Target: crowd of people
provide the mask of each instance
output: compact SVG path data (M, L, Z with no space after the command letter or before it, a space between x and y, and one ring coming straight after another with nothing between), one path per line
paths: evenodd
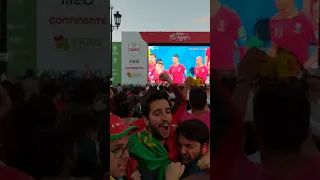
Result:
M169 157L177 161L181 155L183 161L190 164L190 168L186 167L185 172L190 171L204 172L208 165L208 157L204 157L202 168L191 168L197 166L193 160L199 159L204 148L209 151L209 118L207 102L207 91L202 87L190 92L190 99L196 103L194 113L203 114L204 122L196 120L194 122L190 121L181 126L178 135L182 135L181 138L190 136L196 140L193 144L186 144L185 138L180 140L180 144L176 143L175 132L169 127L173 126L172 121L177 121L179 116L184 115L186 120L189 116L186 111L186 92L182 91L180 86L173 83L170 76L161 75L162 79L173 85L169 87L155 86L134 86L130 87L122 86L110 90L110 82L99 78L83 78L53 77L44 74L37 78L33 70L27 70L25 78L2 80L0 88L1 104L0 138L1 152L0 179L39 179L44 180L49 179L105 179L123 177L125 172L126 179L138 180L142 177L154 179L165 179L169 176L179 176L174 169L177 165L172 163ZM145 157L140 157L140 152L149 150L137 144L140 140L147 141L145 138L150 136L149 130L159 134L149 140L160 138L158 145L163 146ZM176 151L178 146L182 146L186 149L184 153L179 155ZM203 102L199 105L196 94L202 93ZM132 135L133 131L139 131L139 135L131 136L129 144L127 133ZM171 155L167 155L164 147L168 145L172 150ZM191 86L193 79L191 78L185 83L185 87ZM150 126L145 124L146 118L150 112ZM129 123L135 123L137 128L128 127ZM130 149L130 156L137 155L130 159L126 149ZM198 133L194 133L194 125L198 126ZM154 172L159 168L163 168L161 173ZM166 115L165 122L162 122L162 115ZM178 115L174 118L170 117L174 112ZM193 155L188 153L188 149L193 150ZM197 137L199 133L204 133L202 137ZM164 145L164 142L167 138L171 139ZM164 106L163 102L171 102ZM145 130L141 132L138 127ZM165 163L171 168L160 163ZM143 103L141 99L146 99Z
M36 78L33 70L28 70L25 78L18 80L2 80L0 88L0 135L1 153L0 180L103 180L107 179L146 180L210 179L225 180L242 179L251 180L316 180L320 178L319 164L320 114L319 116L320 81L319 77L311 76L301 67L293 54L279 48L276 58L270 57L264 52L257 49L249 49L239 65L236 77L223 77L212 70L210 86L204 84L200 86L193 84L194 78L188 77L182 85L175 83L169 74L163 73L159 75L160 80L168 82L168 86L156 85L118 85L112 88L109 81L93 77L84 79L72 78L54 78L46 75Z
M115 131L114 138L110 137L110 145L116 147L120 145L124 148L129 144L131 146L125 159L113 159L110 153L111 162L110 165L125 162L130 164L128 168L133 170L122 171L116 167L110 169L110 176L117 178L123 177L125 172L134 172L133 167L138 168L139 172L144 179L157 179L161 180L168 179L180 179L180 176L185 177L201 173L207 173L210 161L208 156L204 156L209 150L210 111L207 98L210 91L208 87L191 87L192 78L188 78L185 82L183 86L173 82L169 74L165 73L160 75L161 80L168 82L169 86L124 87L119 85L111 90L113 93L111 100L111 111L112 115L111 119L116 116L122 119L122 130ZM182 168L180 164L171 163L181 161L183 165L183 173L174 168ZM110 122L110 133L112 134L114 124L121 120L114 122ZM187 98L190 104L191 114L187 110ZM199 165L198 161L202 157ZM130 91L130 96L127 95Z

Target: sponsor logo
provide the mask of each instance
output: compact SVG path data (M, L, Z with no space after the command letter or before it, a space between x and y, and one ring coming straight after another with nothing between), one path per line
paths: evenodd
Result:
M62 4L65 5L86 5L88 6L93 4L94 2L94 0L62 0Z
M173 33L169 35L169 41L180 42L185 42L190 40L191 39L189 35L186 33L181 33L177 32L179 33Z
M134 70L139 69L145 69L142 67L126 67L124 68L129 70L130 69L136 69Z
M294 32L298 34L302 33L301 32L301 28L302 24L300 23L296 23Z
M140 73L129 73L128 71L127 76L129 78L140 77L143 75Z
M132 59L130 60L129 61L130 64L135 64L139 63L139 59Z
M103 25L107 24L107 18L103 17L87 17L71 16L63 17L53 16L48 19L48 20L50 24L59 25Z
M57 35L59 36L55 36L53 39L56 45L56 48L60 50L67 51L71 49L71 48L76 49L83 49L100 48L103 44L103 42L98 38L68 38L62 35Z
M136 56L140 53L140 45L135 43L131 43L133 44L128 44L128 51L131 55L135 57Z
M219 25L218 31L220 32L224 32L225 30L225 21L224 20L220 20Z

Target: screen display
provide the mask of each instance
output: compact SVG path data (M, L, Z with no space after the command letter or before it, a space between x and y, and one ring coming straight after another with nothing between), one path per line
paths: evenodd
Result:
M148 73L148 83L164 83L160 80L159 76L163 71L169 74L175 83L183 84L187 76L194 77L199 77L208 82L208 75L209 70L208 68L208 64L210 57L210 46L148 46L149 50Z
M281 47L292 52L299 60L302 65L312 74L317 72L318 64L318 56L315 51L318 44L319 30L319 0L288 0L254 1L246 0L242 1L226 0L212 0L211 5L214 9L211 10L211 37L214 37L212 41L214 47L218 47L212 50L214 55L213 60L210 67L217 70L222 69L227 69L234 70L248 48L255 47L260 48L265 51L271 56L275 56L277 47ZM243 6L247 3L250 6ZM212 3L215 3L214 7Z

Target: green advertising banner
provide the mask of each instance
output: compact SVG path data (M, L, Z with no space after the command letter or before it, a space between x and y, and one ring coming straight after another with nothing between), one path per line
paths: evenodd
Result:
M8 56L8 74L11 76L19 76L24 75L26 69L37 69L37 33L36 29L37 23L37 0L7 0L7 34Z
M112 45L112 72L113 84L116 84L121 83L121 60L122 62L121 55L121 42L113 42Z

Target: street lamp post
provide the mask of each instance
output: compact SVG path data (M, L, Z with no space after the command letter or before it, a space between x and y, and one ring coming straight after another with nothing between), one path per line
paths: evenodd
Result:
M112 34L114 30L118 30L119 26L120 27L122 15L117 10L115 14L113 14L113 11L114 7L112 6L110 6L110 24L111 30L110 28L110 33L111 37L110 35L111 42L112 44L112 38L113 40L112 35L114 34ZM112 77L112 50L113 46L111 45L111 72L110 77ZM113 17L114 19L114 25L113 22Z

